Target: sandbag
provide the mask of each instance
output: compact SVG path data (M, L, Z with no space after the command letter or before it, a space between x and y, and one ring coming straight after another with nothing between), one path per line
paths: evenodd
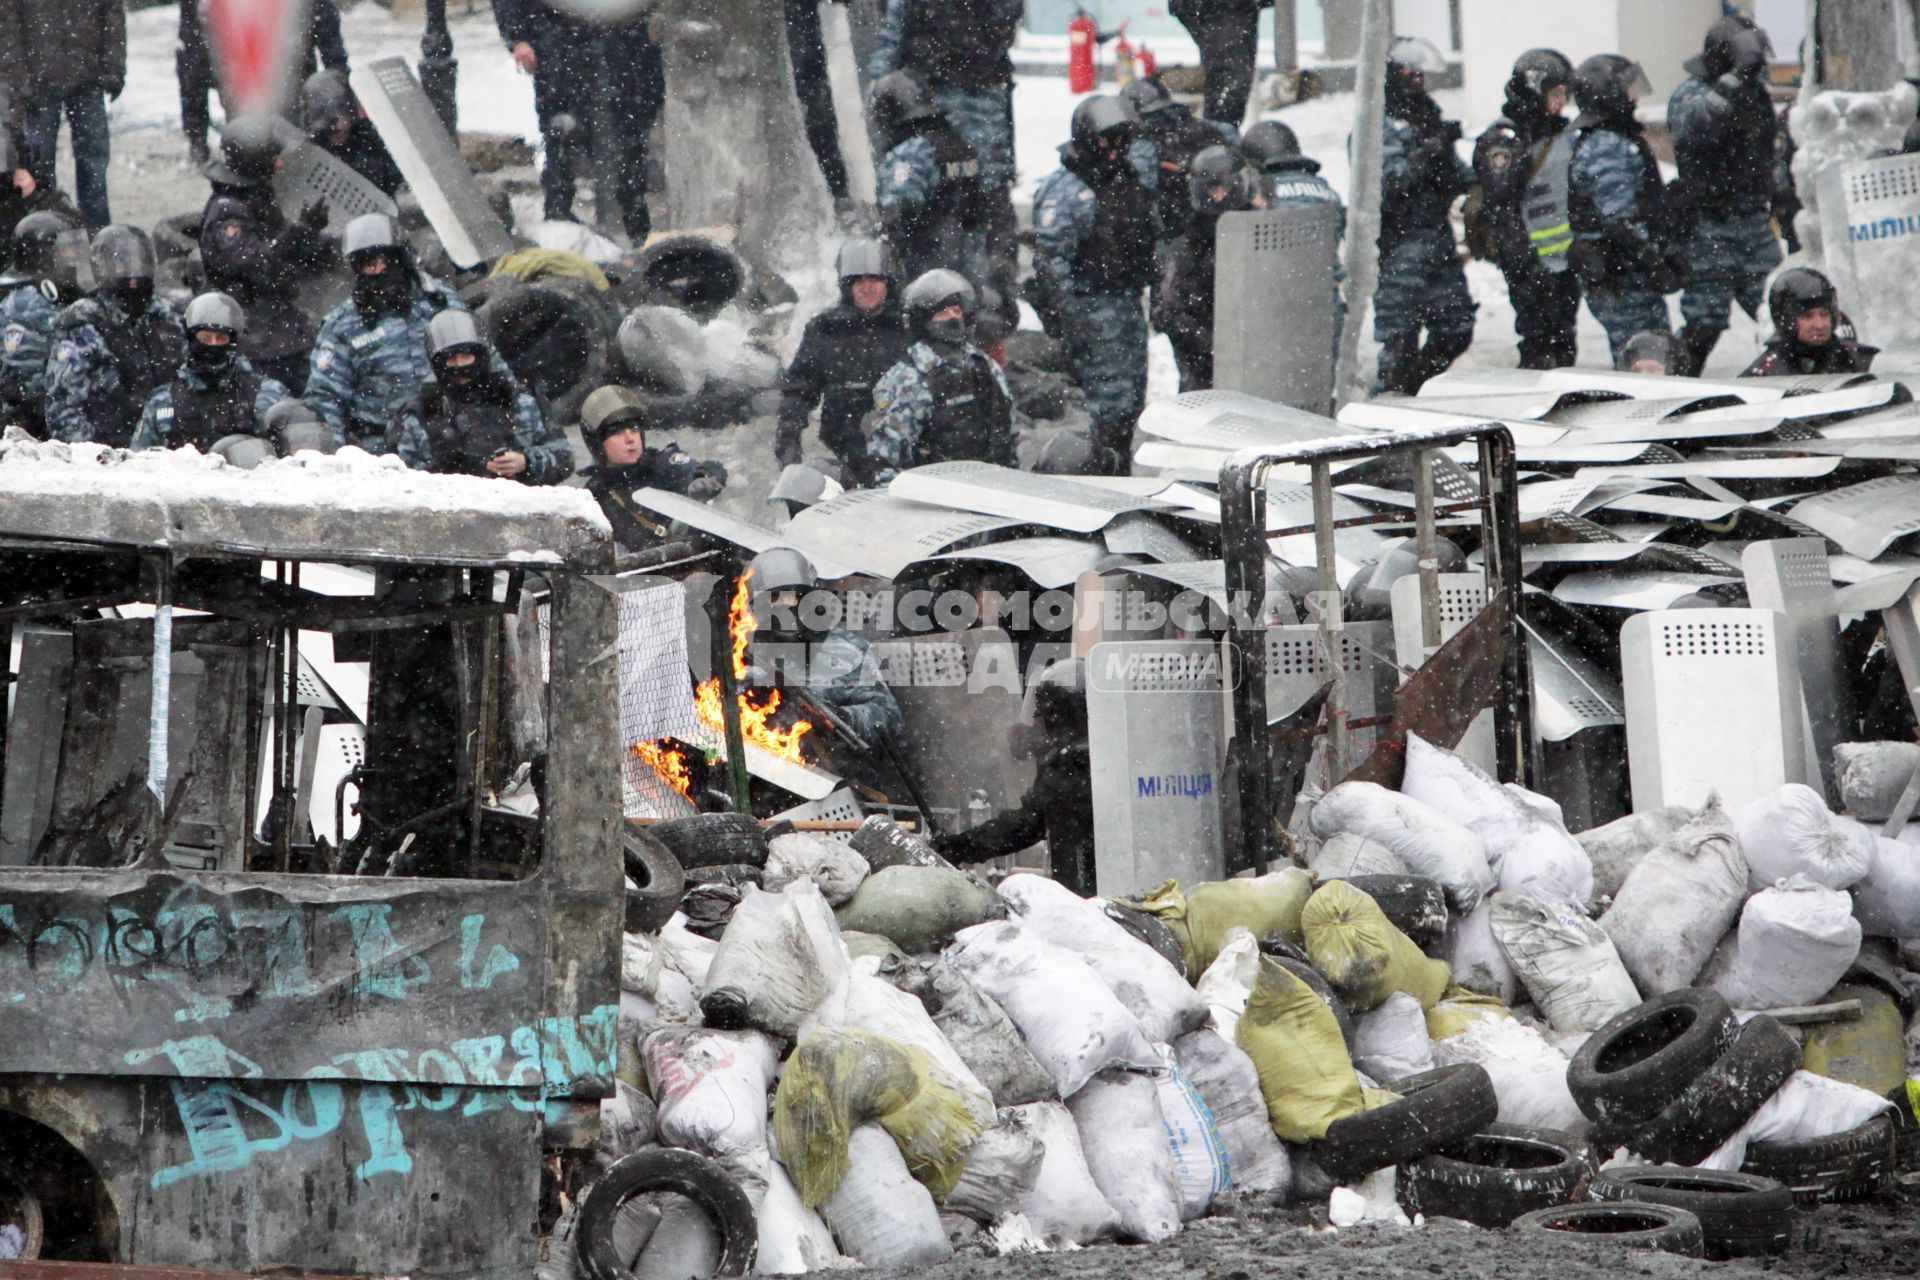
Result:
M1092 1179L1118 1214L1120 1237L1151 1243L1178 1233L1182 1220L1181 1193L1156 1086L1151 1077L1126 1070L1108 1070L1097 1075L1067 1100Z
M846 1265L835 1246L832 1234L818 1212L803 1205L788 1173L777 1161L769 1161L766 1190L756 1211L757 1244L755 1274L794 1274Z
M750 1027L791 1038L812 1011L844 982L849 963L832 914L818 888L809 881L797 881L778 894L744 887L742 900L721 937L701 988L701 1007L709 1025L722 1028Z
M1237 928L1230 931L1219 953L1198 980L1196 990L1208 1007L1210 1026L1231 1044L1234 1040L1236 1027L1258 975L1261 952L1253 935L1247 929Z
M1821 796L1808 786L1791 782L1738 808L1733 814L1734 826L1749 869L1749 888L1758 891L1796 874L1833 889L1846 889L1867 875L1874 849L1863 828L1836 823Z
M1695 811L1684 806L1674 805L1625 816L1580 834L1575 837L1589 856L1593 872L1595 899L1612 899L1632 868L1647 853L1658 846L1695 816Z
M999 921L962 930L948 954L961 973L1004 1010L1037 1062L1053 1080L1062 1098L1069 1098L1097 1072L1115 1066L1151 1071L1159 1060L1138 1021L1080 956L1045 941L1017 921Z
M1490 1019L1511 1019L1513 1015L1507 1004L1496 997L1474 992L1457 985L1450 988L1441 1001L1425 1012L1428 1037L1435 1042L1461 1034L1478 1023Z
M1890 816L1902 792L1920 765L1920 746L1910 742L1884 741L1838 744L1832 749L1835 780L1845 812L1851 817L1878 826Z
M879 935L854 930L842 929L841 937L851 959L856 960L865 957L872 957L883 961L907 959L906 954L890 940Z
M1873 853L1866 876L1851 889L1854 913L1868 936L1890 938L1920 938L1920 848L1901 840L1873 836Z
M1500 890L1585 907L1593 895L1594 879L1590 856L1565 829L1553 802L1496 781L1466 759L1409 733L1401 792L1466 827L1481 840L1490 858L1498 862Z
M1425 956L1407 936L1391 924L1369 896L1344 881L1332 881L1318 888L1303 910L1302 921L1306 952L1314 965L1356 1013L1375 1007L1396 991L1405 991L1427 1008L1438 1000L1450 981L1447 963Z
M849 900L869 873L867 861L846 844L815 832L792 832L771 838L763 874L763 887L776 892L795 880L808 879L818 886L829 905L838 906Z
M1847 893L1826 887L1798 873L1751 897L1742 909L1738 929L1722 947L1726 968L1708 981L1736 1008L1754 1010L1776 1009L1815 1003L1840 981L1859 955L1863 927L1853 916L1853 900Z
M1807 1028L1802 1049L1802 1068L1817 1075L1851 1084L1881 1096L1905 1084L1905 1023L1892 996L1877 987L1845 983L1831 990L1832 999L1860 999L1863 1011L1859 1018L1842 1022L1816 1024Z
M662 1142L717 1159L753 1195L761 1191L767 1145L767 1101L780 1050L766 1034L751 1030L727 1031L701 1027L656 1029L641 1045L649 1091L657 1104L657 1125Z
M1018 1200L1017 1210L1049 1245L1085 1245L1110 1236L1119 1230L1119 1214L1100 1192L1089 1171L1072 1114L1059 1102L1042 1102L1011 1108L1002 1114L1003 1123L1024 1128L1041 1144L1043 1155L1033 1187Z
M1343 782L1318 799L1309 818L1313 829L1323 840L1343 831L1376 840L1397 855L1404 866L1369 873L1418 875L1437 881L1445 888L1450 906L1463 913L1470 912L1496 883L1484 843L1467 828L1411 797L1368 782Z
M1338 1021L1329 1006L1304 982L1270 959L1262 959L1256 984L1237 1026L1237 1044L1254 1063L1271 1126L1279 1139L1300 1144L1322 1137L1331 1122L1364 1109L1365 1104Z
M858 1030L841 1027L816 1031L802 1039L783 1069L775 1094L773 1125L779 1156L793 1177L805 1205L825 1204L848 1172L848 1136L859 1126L875 1121L897 1142L911 1172L940 1200L959 1177L966 1150L988 1123L973 1105L968 1092L922 1050Z
M1376 1080L1391 1081L1428 1071L1435 1065L1426 1024L1426 1014L1416 998L1397 991L1379 1006L1354 1017L1355 1034L1352 1060L1357 1070Z
M1469 914L1451 918L1441 952L1448 963L1455 983L1470 990L1490 997L1503 1004L1511 1004L1519 990L1517 976L1493 932L1491 902L1484 900Z
M657 936L658 948L663 961L684 975L696 989L704 987L712 962L718 952L719 942L694 933L687 928L685 915L675 913Z
M660 939L649 935L625 933L622 940L620 1026L624 1037L632 1037L656 1021L684 1024L698 1021L701 1015L698 993L694 983L669 961Z
M983 1132L968 1151L964 1169L942 1206L944 1212L961 1214L981 1224L991 1225L1013 1210L1036 1183L1044 1153L1043 1146L1025 1125L1002 1121Z
M1271 1129L1257 1071L1247 1054L1211 1028L1201 1028L1182 1037L1171 1046L1182 1073L1204 1101L1225 1151L1231 1188L1239 1193L1287 1192L1291 1182L1290 1164L1285 1149Z
M1177 881L1168 880L1139 900L1125 903L1156 917L1170 928L1182 950L1188 979L1196 981L1217 958L1234 928L1243 928L1257 938L1277 933L1296 945L1300 945L1300 913L1312 891L1313 877L1302 868L1290 867L1261 876L1200 883L1183 890Z
M929 1265L944 1262L953 1254L931 1194L910 1175L901 1152L887 1132L875 1125L862 1125L848 1136L848 1168L823 1208L823 1216L846 1253L870 1267Z
M1340 831L1330 836L1319 845L1311 863L1312 875L1317 882L1371 875L1393 875L1404 876L1412 874L1407 863L1394 848L1373 836L1351 831Z
M1557 1033L1593 1032L1619 1014L1640 1005L1641 998L1608 933L1576 906L1557 900L1501 891L1490 898L1492 929L1517 976Z
M994 1107L990 1091L976 1077L927 1012L920 999L875 975L879 961L867 959L855 962L844 986L824 1003L801 1028L802 1037L816 1029L835 1026L851 1027L923 1051L963 1089L983 1124L991 1123Z
M1643 996L1650 997L1692 985L1737 915L1747 893L1748 870L1732 820L1714 795L1698 815L1637 863L1600 921Z
M996 1107L1007 1107L1054 1098L1058 1094L1053 1080L1038 1063L1001 1007L976 989L951 961L945 957L932 961L883 962L877 973L917 999L932 1017L933 1023L979 1082L989 1090Z
M632 1267L633 1280L703 1280L717 1273L723 1246L718 1229L705 1210L683 1195L667 1193L659 1195L658 1219L645 1236ZM642 1242L637 1233L629 1235L637 1224L620 1221L643 1207L632 1200L622 1206L614 1228L617 1243L625 1235L634 1245Z
M842 927L885 936L910 955L941 950L961 929L1006 916L1005 904L984 881L971 874L947 868L903 865L884 868L869 875L850 899L834 913Z
M1743 1166L1748 1146L1753 1142L1802 1141L1848 1132L1893 1106L1889 1099L1852 1084L1819 1075L1803 1068L1797 1071L1749 1118L1745 1125L1697 1166L1733 1173Z
M1172 1046L1158 1045L1166 1069L1153 1076L1180 1197L1181 1221L1190 1221L1204 1215L1216 1195L1226 1192L1231 1187L1230 1158L1205 1099L1182 1070Z
M1459 1033L1433 1041L1433 1056L1437 1067L1471 1062L1486 1069L1499 1101L1498 1122L1558 1130L1583 1136L1592 1125L1574 1100L1566 1082L1568 1060L1536 1030L1506 1015L1473 1017Z

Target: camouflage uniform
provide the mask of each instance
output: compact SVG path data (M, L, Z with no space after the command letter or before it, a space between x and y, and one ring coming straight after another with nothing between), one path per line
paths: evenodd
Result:
M883 734L897 740L905 728L897 699L885 682L871 644L863 638L836 627L808 647L806 692L849 725L861 738L877 748L876 738Z
M421 275L421 287L405 315L386 315L369 327L351 297L337 307L324 320L314 346L305 397L330 425L337 447L351 443L375 452L385 452L388 426L433 375L424 337L430 317L445 309L467 309L456 292L439 281Z
M1425 139L1412 123L1391 114L1383 119L1382 154L1382 226L1376 290L1374 336L1384 346L1373 391L1411 390L1442 369L1470 345L1477 305L1471 297L1449 217L1452 201L1467 190L1472 180L1471 168L1449 150L1441 160L1442 168L1415 170L1415 153ZM1426 351L1420 347L1421 330L1426 330Z
M50 437L71 442L94 441L124 447L128 444L152 389L169 381L185 354L186 339L180 318L170 305L156 298L143 315L129 322L111 302L92 296L82 298L56 316L52 331L53 348L46 369L46 425Z
M176 447L175 383L170 383L157 388L149 397L129 447L135 450ZM290 397L290 392L283 384L269 377L258 378L251 406L251 425L257 427L272 407ZM219 390L189 365L183 364L175 377L191 392L213 392ZM252 380L255 375L254 366L243 356L239 356L225 380L229 383L236 378ZM214 441L197 442L204 449ZM219 430L218 435L235 434ZM253 434L251 430L239 434Z
M943 166L933 138L922 132L906 139L886 153L878 169L876 202L883 230L900 256L900 279L911 281L928 270L943 266L959 271L979 288L987 283L985 268L987 210L980 177L950 179L943 169L972 169L977 176L982 169L977 158Z
M536 399L509 369L497 352L488 352L492 386L499 388L502 398L510 398L511 436L528 463L524 472L514 478L530 484L551 484L566 479L573 471L571 446L563 434L550 427ZM443 390L426 387L396 415L391 435L392 451L415 470L441 470L445 462L437 456L422 417L425 411L459 412ZM438 397L443 403L435 405L432 398Z
M1688 336L1690 353L1698 341L1703 356L1726 326L1734 301L1750 316L1756 316L1765 296L1767 278L1784 258L1772 228L1772 178L1776 160L1778 122L1761 86L1743 89L1738 103L1730 106L1710 81L1696 74L1678 87L1669 102L1668 119L1680 165L1681 182L1696 220L1685 248L1687 282L1680 304L1684 321L1699 337Z
M1335 322L1333 328L1334 360L1337 365L1341 336L1347 317L1347 304L1345 296L1346 274L1341 246L1344 240L1346 214L1343 202L1334 187L1316 172L1297 168L1269 172L1268 208L1276 209L1330 203L1338 214L1333 271Z
M1013 427L1010 392L1002 368L977 348L969 344L958 359L949 359L923 341L910 347L904 359L879 379L873 390L874 412L868 418L867 458L875 485L886 485L898 472L933 461L978 460L1016 466L1017 437ZM974 410L965 417L942 418L955 412L956 396L936 397L936 384L957 375L985 382L999 392L997 405L974 389L969 402ZM948 449L936 457L928 449L938 447L936 436L970 445L962 451Z
M1652 242L1659 212L1650 206L1660 178L1641 142L1611 128L1587 127L1585 117L1574 126L1582 130L1569 170L1569 193L1576 245L1599 258L1610 257L1609 243L1619 228L1637 229ZM1598 280L1583 272L1588 308L1607 331L1611 353L1616 360L1625 342L1642 331L1669 332L1668 310L1659 281L1627 263L1617 263Z
M53 322L61 308L36 285L30 284L13 289L0 303L0 404L11 421L21 421L36 431L42 426L46 384L45 377Z

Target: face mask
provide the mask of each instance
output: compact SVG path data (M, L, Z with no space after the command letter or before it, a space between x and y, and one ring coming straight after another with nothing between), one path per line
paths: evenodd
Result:
M231 369L235 361L235 348L231 343L224 345L211 345L189 339L187 355L187 362L193 370L209 378L219 378Z
M956 348L965 344L968 338L969 328L967 321L964 317L929 320L926 327L929 341L937 345Z
M386 271L376 275L356 275L352 293L357 307L364 311L381 312L398 311L410 301L414 291L414 280L410 270L398 263L390 263Z
M155 287L151 279L132 279L116 282L107 286L104 292L111 301L130 318L144 314L151 304Z
M480 383L485 367L477 361L463 366L436 366L436 376L441 385L450 395L463 396L471 392Z

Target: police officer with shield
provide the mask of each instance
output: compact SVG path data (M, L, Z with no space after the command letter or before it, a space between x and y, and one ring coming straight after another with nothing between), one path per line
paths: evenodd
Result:
M94 290L55 317L46 376L46 425L50 437L71 442L95 441L119 447L128 446L151 391L171 380L186 351L181 319L171 305L154 294L156 258L150 238L140 229L116 223L100 229L89 251Z
M978 299L971 284L957 272L939 268L911 282L903 296L908 331L914 341L903 359L881 378L873 390L873 411L865 421L873 485L884 485L902 470L939 462L970 460L1016 466L1017 460L1010 391L1001 368L971 341Z
M536 399L515 377L479 331L474 315L463 308L444 310L433 316L426 327L426 348L433 375L396 418L390 438L392 450L414 469L458 474L516 479L529 484L555 484L573 472L571 449L564 436L549 427Z
M206 454L222 439L236 435L263 435L267 413L290 396L287 387L258 371L241 351L248 321L240 304L227 294L209 291L191 300L183 316L188 350L172 381L156 389L148 399L130 446L135 450L192 446Z
M1236 150L1221 144L1201 151L1191 162L1188 188L1191 205L1154 309L1154 324L1169 337L1179 370L1182 393L1212 387L1217 233L1219 221L1227 213L1254 209L1256 199L1263 198L1258 175Z

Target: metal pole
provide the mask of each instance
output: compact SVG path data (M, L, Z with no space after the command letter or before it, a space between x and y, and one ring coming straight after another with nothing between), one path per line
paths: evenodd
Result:
M1345 246L1348 281L1349 314L1342 333L1335 397L1343 403L1362 397L1364 391L1358 384L1358 341L1366 302L1372 298L1377 280L1385 74L1386 57L1391 37L1390 0L1366 0L1362 21L1360 54L1356 69L1355 114L1351 148L1352 165Z
M1297 17L1295 0L1275 0L1272 6L1274 65L1275 70L1282 73L1298 72Z
M1319 642L1330 678L1326 710L1329 783L1338 782L1348 770L1348 739L1346 723L1345 670L1342 649L1343 609L1337 573L1331 471L1329 463L1315 461L1310 468L1318 585L1315 602L1319 617Z
M1273 777L1267 728L1265 615L1267 546L1265 540L1267 463L1251 462L1223 466L1221 479L1222 539L1228 597L1229 641L1236 664L1232 673L1233 759L1238 786L1240 850L1227 869L1231 872L1250 866L1263 875L1278 851L1274 823Z
M733 668L732 639L729 612L733 592L715 592L709 597L708 607L711 615L717 615L712 627L715 649L715 664L720 687L722 719L725 738L730 787L737 812L750 812L749 783L738 703L738 687Z
M1421 614L1423 660L1431 658L1442 644L1440 604L1437 582L1438 570L1432 471L1434 452L1423 450L1416 455L1415 470L1416 548Z
M446 0L425 0L425 26L420 47L421 55L418 70L421 86L435 107L450 135L458 138L456 92L458 62L453 56L453 46L447 23Z

